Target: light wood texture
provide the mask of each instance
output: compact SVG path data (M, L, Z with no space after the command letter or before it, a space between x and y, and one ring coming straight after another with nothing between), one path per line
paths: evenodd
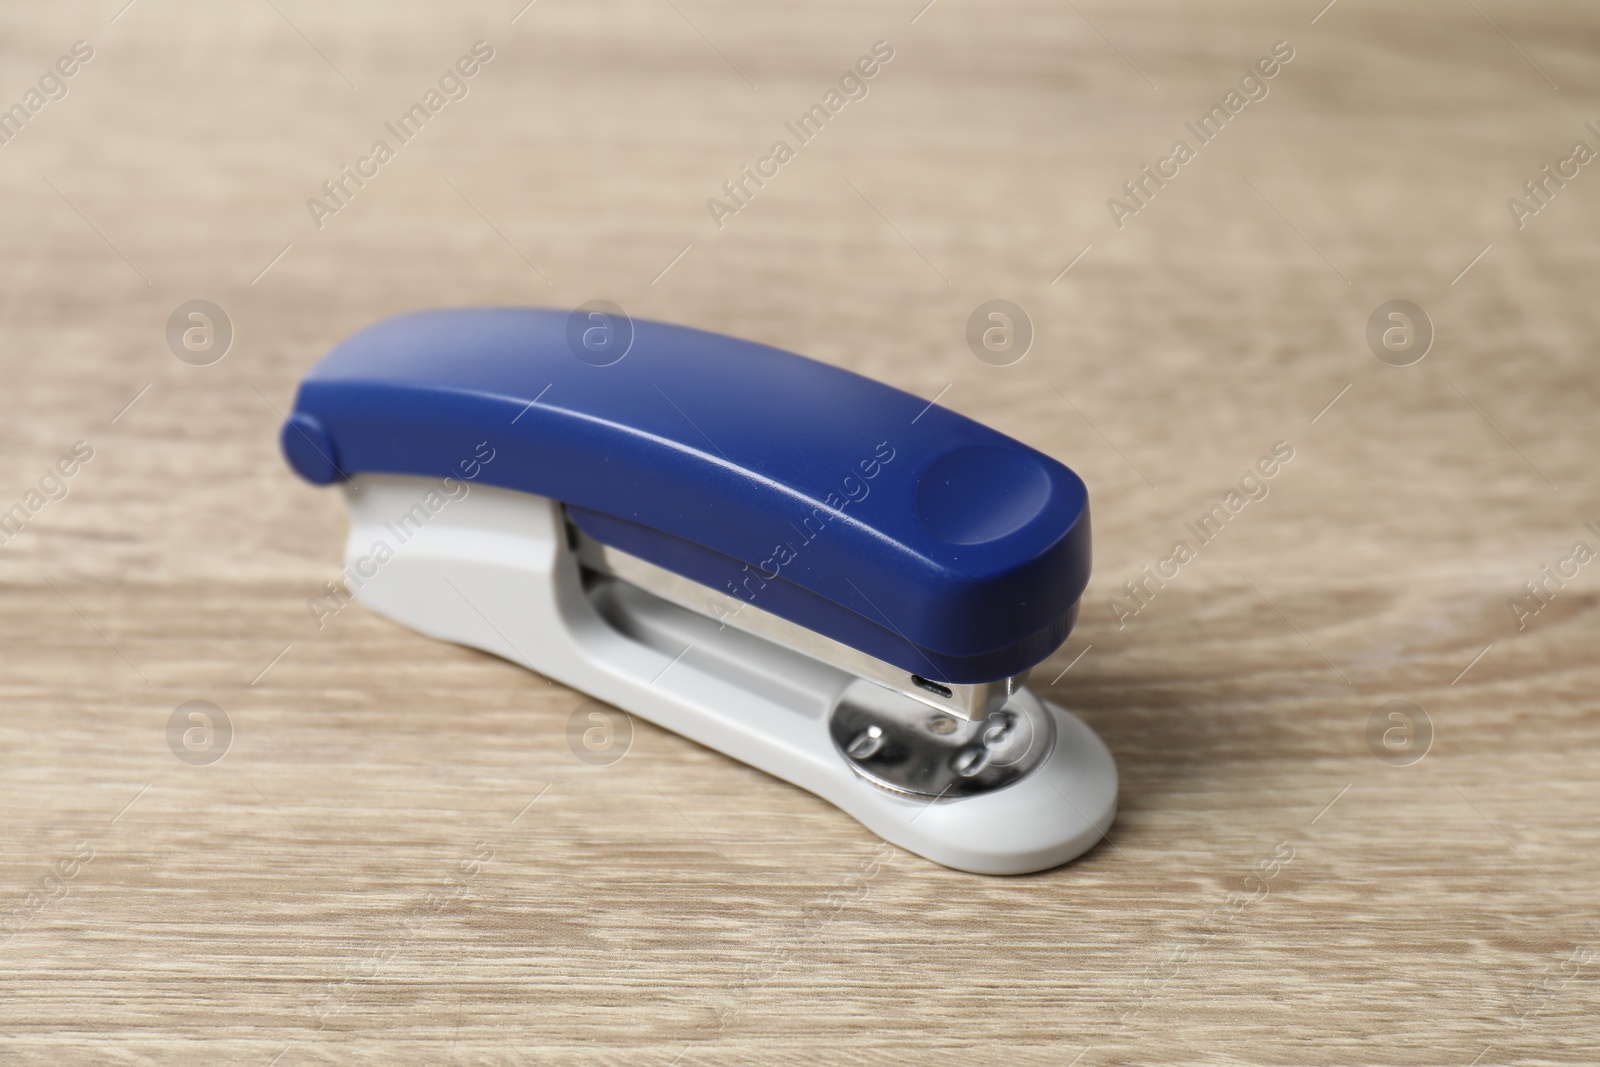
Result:
M81 439L95 456L0 554L0 912L21 928L0 944L0 1040L7 1063L683 1063L1578 1063L1600 1059L1597 563L1588 564L1521 631L1506 602L1600 523L1594 294L1600 170L1587 165L1519 232L1505 200L1595 133L1597 12L1581 3L1245 3L938 3L753 5L701 0L584 5L560 1L435 4L94 2L13 5L0 14L0 104L10 105L80 37L96 54L0 153L3 509ZM340 568L341 502L292 478L277 452L276 429L299 376L342 335L405 308L473 303L572 305L600 296L649 316L755 338L860 370L985 421L1070 463L1092 487L1097 567L1079 629L1036 683L1099 730L1120 761L1123 806L1109 841L1069 867L1016 880L967 876L894 852L816 798L640 722L626 759L591 768L568 751L566 720L587 699L485 655L435 643L351 607L318 631L304 605ZM320 231L305 205L480 38L495 58ZM881 38L895 58L721 230L705 204ZM1105 204L1282 39L1295 58L1121 230ZM1280 439L1295 458L1124 628L1107 604ZM966 350L966 316L994 296L1026 307L1038 336L1021 363L993 368ZM1396 297L1425 306L1438 339L1416 366L1380 364L1363 340L1368 314ZM221 363L190 367L166 349L167 315L194 297L222 304L238 335ZM167 749L168 716L192 698L225 707L237 733L223 761L189 767ZM1425 708L1437 737L1420 763L1390 767L1368 750L1368 716L1394 698Z

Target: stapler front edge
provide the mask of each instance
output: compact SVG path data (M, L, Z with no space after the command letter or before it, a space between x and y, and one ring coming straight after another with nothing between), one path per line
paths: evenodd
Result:
M312 484L341 484L349 510L346 581L367 607L427 635L494 653L821 796L891 843L950 867L990 875L1055 867L1088 849L1108 830L1116 809L1117 773L1109 750L1081 720L1029 692L1024 679L1068 638L1091 567L1087 488L1064 464L967 418L862 376L760 344L664 323L542 309L431 310L381 321L339 344L305 377L280 439L290 466Z

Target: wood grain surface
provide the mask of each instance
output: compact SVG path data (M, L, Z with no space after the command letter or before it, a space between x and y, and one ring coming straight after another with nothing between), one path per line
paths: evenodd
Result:
M1600 548L1595 287L1600 168L1574 158L1575 141L1600 151L1600 14L1577 1L995 2L753 4L706 0L401 2L67 0L0 11L0 104L26 113L0 152L0 509L21 505L27 524L0 551L0 1061L25 1064L614 1063L1580 1063L1600 1060L1599 564L1574 556ZM343 505L287 471L275 435L299 377L337 340L374 319L421 306L506 303L570 306L599 297L640 315L746 336L853 368L977 418L1071 464L1091 486L1097 561L1080 626L1035 684L1098 729L1121 766L1121 812L1107 841L1064 869L1010 880L958 874L889 847L817 798L637 720L626 757L599 767L575 758L566 725L587 699L492 657L430 641L352 606L317 628L305 603L341 570ZM1024 307L1036 335L1024 359L1002 367L976 359L964 337L973 308L996 297ZM219 304L234 331L226 356L205 366L174 358L167 319L196 298ZM191 699L224 708L233 735L223 759L191 766L169 747L168 720ZM382 164L359 161L480 40L493 54ZM1435 336L1421 361L1368 347L1368 317L1402 298L1422 306ZM1281 441L1294 456L1205 544L1186 530ZM808 143L786 132L881 40L894 54ZM735 212L706 205L781 140L795 151ZM1130 617L1127 590L1182 540L1195 554ZM377 173L332 202L322 189L349 165ZM1217 103L1230 121L1206 143L1187 129ZM1239 86L1280 41L1293 57ZM1411 749L1388 702L1412 702Z

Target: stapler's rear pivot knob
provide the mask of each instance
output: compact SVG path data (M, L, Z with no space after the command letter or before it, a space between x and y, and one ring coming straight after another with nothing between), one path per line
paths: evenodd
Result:
M871 380L776 349L686 328L637 320L625 358L600 366L573 356L567 313L532 309L478 309L411 314L370 327L338 346L304 380L281 439L290 464L311 482L343 484L352 515L346 580L367 605L423 632L500 654L822 795L889 840L954 868L1009 874L1061 864L1099 840L1115 812L1116 770L1107 749L1079 719L1040 701L1022 683L1068 636L1090 571L1088 500L1082 481L1059 462L957 414Z

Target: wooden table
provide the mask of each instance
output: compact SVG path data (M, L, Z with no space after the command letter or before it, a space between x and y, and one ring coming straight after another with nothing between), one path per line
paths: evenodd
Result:
M1574 141L1600 149L1595 13L1588 5L1140 2L811 4L494 2L187 5L75 0L0 13L1 93L27 116L1 147L4 508L22 504L26 525L0 549L5 649L0 720L0 1030L6 1063L970 1063L1577 1063L1600 1059L1597 607L1600 537L1594 290L1600 169L1571 159ZM593 767L568 749L567 720L587 699L497 659L430 641L353 607L316 628L305 602L341 569L343 506L287 471L275 435L299 377L342 335L404 308L469 304L574 305L600 297L649 316L750 337L851 367L980 419L1073 465L1092 487L1097 564L1079 628L1035 683L1099 730L1121 766L1121 812L1108 841L1066 868L1012 880L959 874L891 849L820 800L640 721L624 759ZM1036 333L1027 357L1004 367L979 361L963 338L973 308L998 297L1024 307ZM225 759L191 766L169 748L168 720L191 699L224 708L233 735ZM805 143L786 131L880 40L894 55ZM1186 530L1281 442L1294 456L1203 545ZM175 359L168 316L199 298L222 308L234 337L219 362L216 335ZM1393 299L1420 305L1435 336L1419 362L1421 319L1369 348L1368 317ZM470 68L404 143L386 131L465 57ZM1195 554L1133 614L1126 591L1182 539ZM734 206L721 189L783 139L794 156ZM1282 41L1272 77L1240 80Z

